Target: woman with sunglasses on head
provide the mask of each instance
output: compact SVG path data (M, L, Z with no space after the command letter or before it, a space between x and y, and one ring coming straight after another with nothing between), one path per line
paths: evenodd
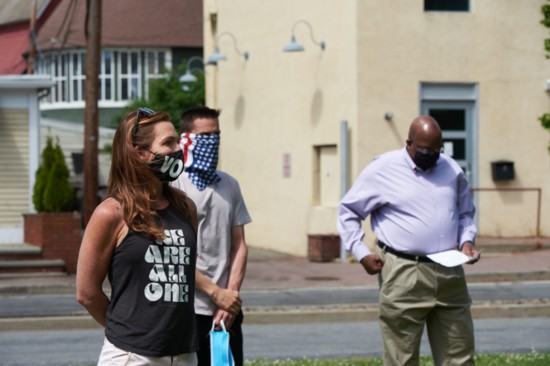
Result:
M178 144L179 137L167 113L141 108L124 117L115 133L107 198L96 208L87 226L80 249L77 272L77 299L97 322L105 327L105 338L98 365L194 365L196 361L197 342L194 308L194 295L195 287L212 295L219 306L235 314L240 310L241 301L237 292L219 288L195 269L197 216L195 204L181 191L170 187L169 182L175 180L183 170L183 155ZM104 293L102 285L107 275L111 288L110 298Z

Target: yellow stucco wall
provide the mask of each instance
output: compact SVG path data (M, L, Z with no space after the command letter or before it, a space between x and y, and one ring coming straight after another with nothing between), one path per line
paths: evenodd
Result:
M227 60L206 68L208 105L221 109L222 141L220 167L238 179L254 222L246 227L248 243L303 256L307 253L307 234L335 234L336 207L320 202L318 165L321 146L336 146L338 166L329 174L340 175L340 121L348 120L350 141L350 183L376 154L404 146L410 122L420 111L420 87L422 83L473 83L478 89L475 132L478 187L534 187L542 189L542 235L550 235L550 206L550 158L546 149L549 139L536 118L550 108L550 96L544 89L550 74L550 62L544 58L543 41L547 32L539 23L542 1L488 0L472 2L472 11L465 13L423 12L423 1L326 0L281 1L204 0L205 57L210 54L219 34L230 32L236 37L238 49L251 53L248 62L236 53L232 37L222 36L217 43ZM533 192L480 192L478 203L480 233L485 235L524 236L535 234L536 196ZM308 28L301 23L296 28L296 40L306 48L302 53L282 53L282 47L289 42L293 24L302 18L310 23L316 40L324 40L328 47L323 51L312 42ZM515 161L516 180L496 184L491 177L490 162L502 159ZM290 158L290 177L284 177L283 160ZM386 112L393 112L393 122L383 120Z
M238 1L205 2L205 19L210 22L210 13L217 12L217 33L230 32L236 36L239 50L250 52L250 59L246 62L236 53L231 38L223 35L219 40L219 47L228 60L207 68L208 103L222 109L221 121L222 139L220 168L234 175L239 181L254 222L246 227L247 241L255 246L271 248L299 255L306 255L307 232L336 233L335 207L316 207L313 189L315 155L313 145L338 145L341 120L356 120L356 95L355 59L356 45L355 2L317 1L313 10L291 0L264 2ZM290 41L293 24L302 18L311 24L315 38L326 42L326 51L322 50L312 42L308 27L301 23L296 26L296 40L306 48L304 53L282 53L282 47ZM290 178L283 177L283 160L286 153L290 158ZM211 25L207 25L205 39L212 42ZM206 56L211 52L212 43L206 43Z

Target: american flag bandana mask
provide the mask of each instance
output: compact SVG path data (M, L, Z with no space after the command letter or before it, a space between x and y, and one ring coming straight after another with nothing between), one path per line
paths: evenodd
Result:
M207 186L218 182L220 178L216 172L218 160L218 152L220 141L220 133L215 134L203 135L189 133L183 133L181 136L180 144L184 157L184 171L195 186L200 191L204 190Z

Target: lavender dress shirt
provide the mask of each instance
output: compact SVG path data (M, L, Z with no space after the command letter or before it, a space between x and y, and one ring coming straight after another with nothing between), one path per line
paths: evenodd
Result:
M377 238L397 251L418 255L429 254L457 248L467 241L474 241L477 232L474 221L475 208L472 201L469 186L461 167L451 158L442 153L434 168L423 171L415 165L405 148L388 152L377 157L362 172L340 203L337 226L342 240L347 249L359 260L371 253L363 241L365 235L360 224L371 214L371 227Z

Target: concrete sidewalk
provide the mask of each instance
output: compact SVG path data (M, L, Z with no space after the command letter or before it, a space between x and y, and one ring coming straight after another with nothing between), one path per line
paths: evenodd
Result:
M242 289L244 299L248 294L263 293L274 296L289 291L308 291L308 289L323 289L329 292L343 288L358 289L377 288L377 276L369 276L358 263L351 261L342 262L338 259L332 262L322 263L311 262L306 258L292 256L251 247L246 276ZM550 280L550 249L522 250L516 253L500 254L489 250L476 265L464 265L468 282L504 282ZM316 306L307 305L247 307L247 303L243 304L248 323L282 323L375 320L379 311L376 303L364 304L328 304ZM0 276L0 301L11 296L59 295L75 294L75 276L49 276L46 274L32 277ZM475 318L550 316L550 294L541 294L540 301L525 301L521 300L510 302L474 303L471 309ZM78 329L99 327L82 309L77 315L11 318L0 319L0 329L5 330L59 329Z
M342 263L339 259L326 263L311 262L306 258L293 256L257 248L250 248L246 277L241 291L277 290L318 287L371 286L377 286L377 276L370 276L363 269L361 265L351 260ZM522 250L515 253L506 253L502 254L491 252L482 254L482 258L477 264L464 266L468 282L488 282L550 280L550 249L542 249L528 251ZM44 294L69 294L75 292L75 275L52 275L44 274L23 277L19 275L0 275L0 296Z

